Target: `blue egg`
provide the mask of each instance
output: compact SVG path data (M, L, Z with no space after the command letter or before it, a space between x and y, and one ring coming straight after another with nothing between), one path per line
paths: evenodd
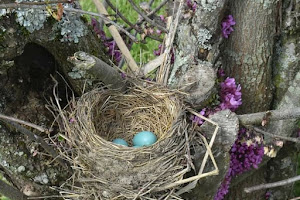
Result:
M112 141L112 142L119 145L128 146L128 144L125 140L120 138L117 138Z
M133 141L133 145L136 146L141 146L139 147L145 146L149 146L153 144L157 141L157 138L155 134L149 131L143 131L138 133L134 136Z

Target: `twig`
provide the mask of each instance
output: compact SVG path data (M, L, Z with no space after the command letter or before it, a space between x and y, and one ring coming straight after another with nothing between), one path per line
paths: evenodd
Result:
M2 120L6 123L12 126L17 129L17 130L25 135L27 135L30 140L33 141L34 141L41 145L47 153L48 153L61 164L64 168L68 168L68 166L66 162L63 159L59 158L59 156L56 151L43 140L44 139L40 137L35 134L27 129L18 124L17 123L5 120Z
M27 200L27 196L25 195L17 189L1 180L0 181L0 193L4 195L10 199L11 200Z
M150 8L154 2L154 0L150 0L149 4Z
M250 124L262 124L260 123L264 120L264 116L268 113L268 119L271 120L280 120L291 119L300 117L300 108L288 108L290 109L278 110L272 110L264 112L254 113L250 114L238 115L239 120L241 124L245 125Z
M35 124L28 122L18 119L12 117L6 116L0 113L0 118L3 119L8 120L10 121L19 123L30 127L38 130L41 132L47 132L45 133L49 132L49 130Z
M146 75L150 72L154 70L158 67L163 63L164 55L164 53L154 59L150 61L141 68L141 71L142 75Z
M138 73L139 69L139 68L136 63L122 38L117 30L115 26L112 25L108 27L108 28L110 32L117 44L119 48L126 60L131 70L136 74ZM99 13L102 14L106 15L108 14L107 11L103 5L100 1L101 0L93 0L93 1L96 6Z
M148 12L147 17L150 17L162 8L169 0L164 0L160 5L149 13ZM142 24L145 19L144 18L142 19L135 24L133 25L135 26L131 27L130 27L127 29L125 30L129 31L133 29L133 27L134 27L136 26L140 26L138 25Z
M131 34L125 29L116 23L105 16L101 14L93 13L94 12L84 11L79 9L71 8L64 7L64 11L69 12L84 14L85 14L98 17L102 19L108 23L113 25L126 34L129 38L135 42L138 42L138 39ZM45 6L39 5L32 5L13 3L9 3L7 4L0 4L0 9L15 8L22 8L35 9L39 9L44 10L45 8ZM55 8L54 6L53 8Z
M246 188L243 190L247 193L253 192L253 191L265 189L277 187L286 185L300 180L300 175L298 176L294 176L296 177L291 178L276 182L273 183L263 184L251 187Z
M211 150L212 147L217 134L219 129L219 125L215 122L203 116L191 109L188 109L189 112L212 124L216 126L212 137L208 146L207 141L205 137L201 135L200 136L205 145L207 150L205 154L199 170L198 176L203 175L203 172L207 161L209 155L214 165L215 169L215 170L211 172L215 172L215 174L216 176L219 172L219 170L212 153ZM199 179L197 179L182 188L180 190L175 193L178 195L180 195L191 190L196 187L196 185ZM205 172L204 174L206 174Z
M24 2L20 2L17 4L30 5L47 5L51 4L66 3L73 3L67 0L54 0L56 1L52 1L36 2L26 2L22 1Z
M253 131L254 130L259 133L273 137L288 141L294 142L296 143L300 143L300 139L296 138L289 137L283 136L278 135L267 132L256 127L253 127ZM252 126L249 127L252 128Z
M68 8L64 8L65 11L81 13L82 14L87 14L92 16L96 16L102 18L105 22L110 24L114 26L116 27L114 28L118 28L121 31L125 33L129 38L135 42L138 42L138 39L131 34L122 27L113 21L111 20L107 17L104 16L109 14L108 13L104 14L104 15L100 13L99 14L87 11L79 10L81 9ZM103 7L104 9L106 8L104 7Z
M105 1L118 16L126 23L130 26L134 28L134 29L140 33L142 32L142 30L136 27L134 27L134 25L125 17L121 14L118 10L110 1L111 0L105 0Z
M165 0L161 3L159 4L161 5L159 5L148 14L147 16L151 16L161 9L169 0ZM150 5L151 7L151 4Z
M184 3L184 0L181 0L179 5L178 8L175 19L172 22L170 26L168 35L166 37L166 43L165 41L166 46L164 59L163 63L160 68L157 77L157 82L167 85L168 78L170 67L170 53L173 46L173 42L175 37L177 27L179 22L179 18L181 15L182 8Z
M139 33L141 34L143 31L142 29L137 26L132 24L128 19L121 14L118 10L110 1L111 0L104 0L111 8L123 21L129 25L131 29L130 30L134 29L135 30ZM146 35L146 37L148 37L157 41L163 42L161 41L164 41L160 38L153 35Z
M162 31L166 33L168 32L166 28L158 24L153 20L148 17L144 12L140 10L132 0L128 0L129 2L132 6L135 11L139 13L137 14L139 14L148 22L152 25L157 27Z
M300 197L296 197L294 198L288 200L300 200Z
M218 133L219 125L213 121L188 108L187 110L191 113L216 126L213 135L208 145L206 138L204 136L200 135L201 138L205 145L207 151L206 152L202 161L202 162L198 175L183 179L167 185L161 187L154 190L155 191L160 191L168 189L187 183L189 184L181 189L181 191L186 189L190 187L194 188L194 187L199 179L209 176L217 175L219 174L219 170L211 150L212 147L217 133ZM207 162L208 156L210 157L215 169L209 172L203 173L205 166ZM177 192L175 194L179 195ZM192 183L188 183L191 182L193 182Z

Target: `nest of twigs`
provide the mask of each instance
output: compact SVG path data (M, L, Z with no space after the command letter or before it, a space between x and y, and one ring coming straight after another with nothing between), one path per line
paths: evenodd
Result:
M174 92L155 84L145 83L145 88L133 83L126 91L112 90L99 88L82 95L78 100L70 102L68 109L59 109L60 124L66 144L61 153L71 164L74 174L66 184L68 191L64 190L63 194L68 198L77 199L157 199L175 195L174 191L186 174L190 169L188 156L189 152L188 142L193 136L188 127L186 120L185 109L180 97ZM156 134L158 141L151 146L136 148L117 145L111 142L114 138L122 138L128 141L130 147L133 136L139 131L150 131Z

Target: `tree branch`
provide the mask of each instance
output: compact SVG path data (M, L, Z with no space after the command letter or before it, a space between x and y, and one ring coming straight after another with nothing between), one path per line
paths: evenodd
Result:
M20 2L17 4L30 5L47 5L51 4L66 3L73 3L68 0L54 0L56 1L52 1L36 2Z
M1 180L0 181L0 193L7 197L11 200L26 200L28 199L26 195L25 195L21 192L12 186L8 184Z
M276 182L267 184L263 184L251 187L246 188L243 190L247 193L253 192L253 191L265 189L277 187L285 185L290 184L292 183L300 180L300 175L292 178L291 178Z
M137 10L135 11L139 13L137 14L139 14L148 22L152 25L157 27L161 30L166 33L167 32L168 32L166 28L156 23L155 22L155 21L151 19L144 13L140 10L132 0L128 0L132 6L134 10Z
M139 68L136 63L126 45L116 28L115 26L108 26L108 28L115 41L126 60L130 69L136 74L139 72ZM93 0L94 3L99 13L106 15L108 14L107 11L103 5L100 1L101 0Z
M79 51L79 52L74 53L74 56L68 58L67 60L73 64L76 69L87 72L88 75L92 75L93 78L92 81L97 80L102 82L106 85L110 85L113 89L118 89L122 88L126 85L125 84L120 74L117 70L106 63L100 59L87 53Z
M43 140L44 139L40 137L35 134L27 129L18 124L17 123L6 120L1 120L4 122L7 124L8 124L15 128L16 130L25 135L32 141L34 141L41 145L45 151L51 155L54 159L58 161L59 164L65 168L69 169L67 164L63 159L59 158L59 156L57 152Z
M94 12L84 11L79 9L71 8L64 7L64 11L69 12L84 14L85 14L98 17L102 19L108 23L113 25L128 36L129 38L135 42L138 42L138 39L135 37L122 27L113 21L101 14L93 13ZM45 9L45 6L37 5L31 5L14 3L11 3L7 4L0 4L0 9L15 8L41 9ZM53 8L55 8L54 6Z
M142 30L137 28L125 17L121 14L118 10L110 1L111 0L105 0L108 5L109 6L110 6L113 11L126 23L131 27L132 27L137 31L140 33L142 32Z
M149 13L148 12L147 17L150 17L163 7L169 0L164 0L161 4ZM143 19L139 21L135 24L133 25L135 26L139 26L141 24L143 24L141 23L145 20L143 17ZM132 30L134 28L132 27L127 28L129 29L125 29L128 31Z
M300 117L300 108L285 108L287 109L275 110L270 110L270 111L254 113L250 114L238 115L239 120L241 124L245 125L252 124L261 124L264 119L265 116L268 115L268 119L273 121L278 120L292 119Z
M254 130L259 133L270 136L271 137L278 138L284 140L293 142L298 143L300 143L300 139L296 138L289 137L277 135L267 132L256 127L249 126Z
M49 132L49 130L35 124L28 122L18 119L12 117L6 116L0 113L0 119L8 120L10 121L17 122L17 123L25 125L38 130L41 132L47 132L45 133Z
M129 28L132 28L137 31L137 32L141 34L142 32L143 34L143 30L138 27L139 26L134 25L125 17L121 14L118 10L110 1L111 0L105 0L105 1L118 16L126 23L131 27ZM162 42L163 40L161 38L151 35L146 35L146 37L148 37L157 41L158 41Z

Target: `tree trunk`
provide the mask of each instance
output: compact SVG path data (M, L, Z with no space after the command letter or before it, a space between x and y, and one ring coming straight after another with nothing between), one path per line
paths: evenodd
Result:
M222 59L225 70L230 77L235 77L236 81L242 86L243 102L242 106L239 109L239 113L247 113L263 111L270 109L272 101L272 58L274 39L276 28L276 17L278 10L278 5L276 0L270 1L258 1L244 0L242 1L229 1L229 13L232 14L236 22L234 29L228 40L224 42Z
M218 0L205 1L200 0L195 13L185 5L183 18L178 25L177 36L175 40L176 54L175 62L168 81L170 87L183 89L190 94L187 100L188 104L198 108L204 107L216 91L215 81L216 77L216 68L222 66L230 77L235 77L236 81L242 85L243 104L238 113L251 113L267 110L271 108L300 107L300 102L299 43L298 35L300 28L298 18L300 7L295 0L263 0L259 1L247 0L226 1ZM94 82L95 79L82 76L75 78L68 74L74 70L73 64L66 59L78 51L84 51L105 61L109 60L104 52L102 45L89 28L86 37L80 38L79 43L62 43L52 30L53 22L49 21L43 29L29 33L17 24L14 15L8 17L2 17L0 27L0 58L2 62L0 66L0 112L9 115L34 123L50 127L53 119L44 105L49 103L44 98L48 99L52 95L53 83L49 76L58 70L71 86L77 94L81 94L87 82ZM54 161L49 163L49 155L45 155L39 143L20 133L5 123L0 123L0 170L6 174L8 180L17 188L28 196L44 195L52 192L48 186L57 186L66 179L71 171L65 170ZM210 117L221 127L212 150L220 170L219 175L200 180L198 184L189 185L182 194L185 199L212 199L224 177L229 167L229 150L235 139L238 129L238 121L235 114L228 111L222 111ZM237 177L232 181L232 185L226 199L242 200L264 199L265 190L247 194L243 192L243 188L267 182L272 182L292 176L295 172L295 149L287 144L279 153L277 157L268 162L269 158L265 158L259 169ZM284 136L290 136L296 125L296 119L270 123L265 130ZM221 21L228 14L232 14L236 22L234 30L228 39L222 38L220 28ZM286 199L291 196L290 186L272 190L273 199ZM195 163L203 158L203 152L195 152ZM201 130L209 135L210 131L205 123ZM59 88L60 96L64 96L67 91L63 88ZM265 137L266 143L271 145L273 138ZM117 78L117 72L110 69L110 74ZM115 82L106 77L101 74L109 84ZM209 162L204 171L209 171L212 167ZM103 70L94 69L93 73L102 73ZM56 75L56 79L62 82L60 75ZM56 139L54 145L61 145ZM35 133L44 138L45 134ZM65 106L67 99L62 99ZM272 94L275 87L276 95ZM275 35L278 40L274 42ZM275 57L272 50L276 51Z

